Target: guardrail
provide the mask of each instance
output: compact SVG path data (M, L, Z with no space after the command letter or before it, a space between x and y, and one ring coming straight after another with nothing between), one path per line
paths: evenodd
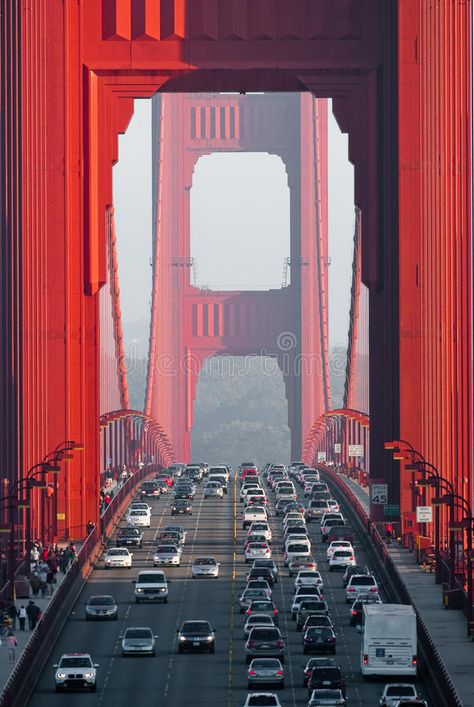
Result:
M378 559L379 571L386 576L389 581L387 583L395 594L399 602L412 605L417 616L418 644L423 662L423 668L429 675L428 687L434 694L437 705L445 705L451 707L464 707L443 661L413 600L396 566L391 557L386 545L374 524L370 520L366 511L351 490L331 468L323 466L323 471L326 475L328 482L337 488L348 502L348 513L356 517L372 541L372 546L375 551L374 555Z
M114 496L109 506L101 517L99 522L85 541L75 561L66 573L49 602L42 616L20 656L0 696L0 707L20 707L27 704L29 695L34 687L35 681L29 679L30 675L38 674L48 657L56 636L60 632L69 613L72 603L76 598L78 591L71 595L76 586L77 581L81 580L79 590L93 567L93 563L101 553L105 539L109 537L140 482L162 469L157 465L147 465L135 472L122 486Z

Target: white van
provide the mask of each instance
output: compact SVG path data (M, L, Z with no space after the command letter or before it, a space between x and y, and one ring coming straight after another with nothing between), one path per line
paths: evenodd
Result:
M395 676L417 676L417 634L416 617L413 607L409 605L391 604L365 604L363 608L362 625L362 642L360 658L360 666L363 677L376 675Z
M168 582L165 573L159 570L145 570L139 572L137 579L134 580L135 586L134 594L136 603L151 601L160 601L167 604L168 598Z

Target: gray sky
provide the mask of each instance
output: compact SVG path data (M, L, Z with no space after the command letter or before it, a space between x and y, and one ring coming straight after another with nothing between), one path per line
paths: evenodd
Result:
M191 194L191 250L197 264L197 284L224 289L244 289L281 287L284 260L289 254L289 197L285 169L279 157L262 153L215 154L201 158L196 167ZM125 324L149 319L151 277L152 271L150 266L152 229L151 212L151 100L136 100L134 115L126 134L119 139L119 162L114 169L114 200L118 248L122 311ZM331 258L329 295L330 305L330 343L345 343L347 339L353 229L353 169L347 158L347 136L341 134L330 111L329 136L329 250Z

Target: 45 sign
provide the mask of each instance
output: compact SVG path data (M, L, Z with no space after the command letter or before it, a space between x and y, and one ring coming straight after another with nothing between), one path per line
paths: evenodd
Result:
M371 500L372 504L377 505L386 505L388 502L388 484L371 484Z

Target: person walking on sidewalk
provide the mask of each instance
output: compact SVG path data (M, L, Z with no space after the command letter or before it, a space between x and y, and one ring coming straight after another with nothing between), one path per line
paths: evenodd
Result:
M28 605L26 611L29 621L29 626L30 630L34 630L41 615L41 609L35 604L33 600L30 600Z
M8 650L9 658L9 662L14 663L16 659L16 648L18 644L17 640L12 630L10 630L6 638L6 643Z
M18 611L18 616L20 632L25 630L25 624L27 616L27 613L25 608L22 604L20 608Z
M13 601L8 608L6 614L7 612L7 614L11 620L11 626L13 630L16 630L16 621L18 614L15 603Z
M389 521L385 526L385 530L386 542L388 546L390 546L393 535L393 527L392 525Z

